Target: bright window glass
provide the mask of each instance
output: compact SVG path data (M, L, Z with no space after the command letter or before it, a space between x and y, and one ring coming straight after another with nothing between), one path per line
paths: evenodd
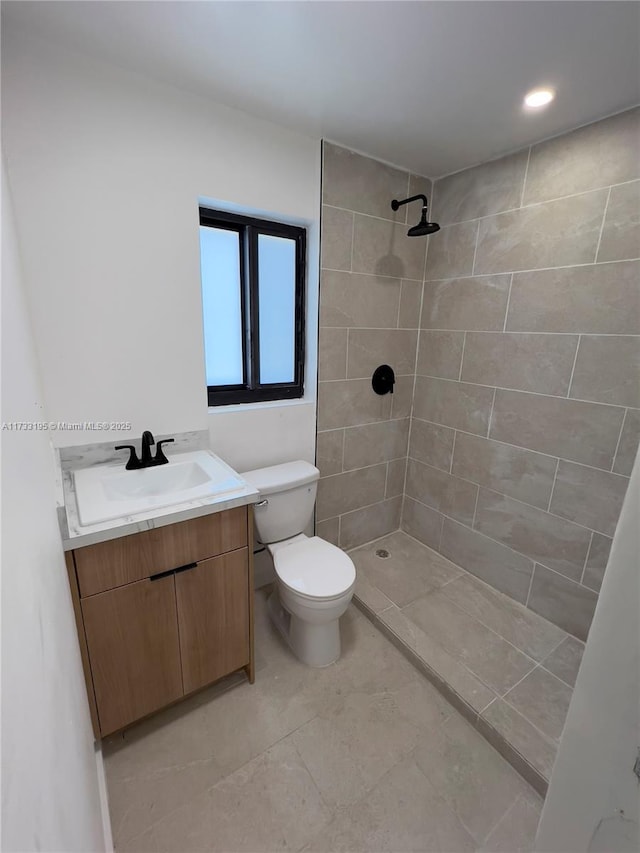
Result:
M201 269L203 300L206 376L208 386L239 385L243 383L242 327L239 234L235 231L206 226L200 228Z
M259 234L258 240L259 310L260 374L260 384L286 383L295 381L295 300L296 278L296 244L294 240L263 234Z

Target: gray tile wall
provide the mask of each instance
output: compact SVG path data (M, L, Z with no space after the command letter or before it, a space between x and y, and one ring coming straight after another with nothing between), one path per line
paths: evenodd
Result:
M435 182L432 215L444 227L429 239L419 339L402 527L409 533L576 636L586 638L640 434L640 110L636 109Z
M348 549L399 528L401 516L427 242L424 238L407 238L407 206L394 213L390 206L391 200L422 192L431 197L431 182L327 142L323 143L323 162L317 463L321 473L316 511L317 534ZM372 371L383 362L393 366L397 379L394 395L377 396L371 388ZM419 218L419 205L412 205L409 211L410 225Z

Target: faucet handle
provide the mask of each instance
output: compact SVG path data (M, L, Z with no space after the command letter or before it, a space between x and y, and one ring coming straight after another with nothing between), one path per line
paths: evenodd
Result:
M130 451L129 459L125 467L126 470L135 470L140 468L140 462L138 458L136 453L136 449L134 445L120 445L113 448L116 450L120 450L124 449Z
M167 443L171 443L176 440L173 438L161 440L156 442L156 452L154 460L154 464L158 465L163 464L167 464L169 461L165 455L162 449L162 445Z

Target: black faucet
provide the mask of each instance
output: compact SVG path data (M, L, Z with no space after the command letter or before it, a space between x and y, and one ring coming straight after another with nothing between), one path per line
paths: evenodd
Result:
M134 470L166 464L169 462L162 449L163 444L174 442L173 438L158 441L156 447L156 454L154 458L151 454L151 446L156 444L153 434L149 431L145 430L142 435L141 444L141 455L139 460L134 445L123 445L115 446L115 450L126 449L130 451L129 459L125 467L128 470Z

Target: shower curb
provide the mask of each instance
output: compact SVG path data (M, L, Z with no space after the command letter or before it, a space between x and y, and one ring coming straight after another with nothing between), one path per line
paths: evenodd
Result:
M445 681L443 677L386 624L379 614L369 607L358 595L354 593L352 601L369 620L443 696L511 765L522 778L528 783L544 798L548 788L548 779L523 756L481 713L474 708L455 690Z

